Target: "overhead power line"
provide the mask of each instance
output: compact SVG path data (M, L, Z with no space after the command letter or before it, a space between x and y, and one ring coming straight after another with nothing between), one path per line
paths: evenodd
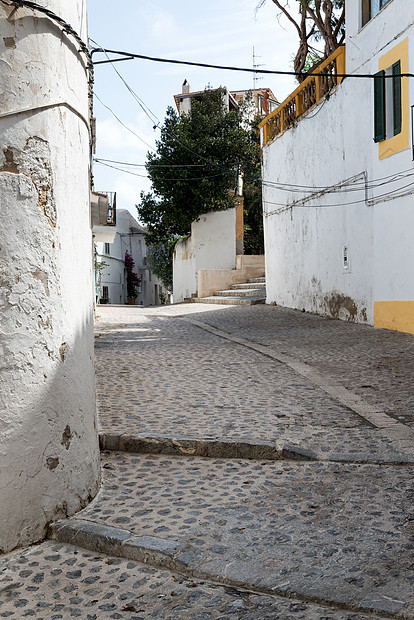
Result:
M123 122L111 108L102 101L98 95L94 91L94 95L101 104L102 105L107 109L122 126L142 142L151 150L155 152L155 148L148 143L138 134Z
M155 115L145 103L137 94L127 82L125 79L113 64L107 53L105 54L113 69L118 76L121 80L127 89L134 98L143 111L149 119L153 125L157 126L159 122L159 118ZM99 45L94 39L90 38L88 39L94 43L94 44Z
M262 203L269 205L273 205L281 207L280 209L264 213L265 217L283 212L292 208L330 208L361 204L367 202L367 197L365 199L347 202L341 202L315 205L304 203L303 200L310 201L312 197L308 197L305 199L296 201L289 204L270 201L264 199ZM378 200L382 198L385 200L393 196L397 197L409 195L414 192L414 183L410 183L391 191L369 198L368 200ZM407 190L404 193L403 190Z
M155 57L139 54L126 52L118 50L112 50L104 48L93 48L91 51L91 56L96 53L115 54L122 56L120 59L113 59L101 61L95 61L94 65L118 62L118 61L125 60L139 59L162 63L183 65L222 70L255 73L260 73L274 75L285 75L307 77L313 76L326 77L332 77L332 73L326 72L327 73L320 72L316 73L261 69L255 68L247 68L231 66L216 65L214 64ZM354 78L365 78L378 79L378 75L370 74L337 73L335 77L343 78L347 77ZM414 77L414 73L402 73L398 75L390 75L386 74L380 77L386 78L405 77Z
M163 177L163 181L177 181L181 182L196 181L201 181L207 179L216 178L223 175L229 171L224 170L224 171L211 175L204 175L200 177L179 177L173 178L167 177ZM93 160L99 164L109 167L124 173L129 174L133 176L144 178L149 178L149 176L147 175L136 173L129 170L126 170L100 160L98 158Z
M202 164L159 164L151 163L151 168L184 168L201 167L205 167L209 165L208 163ZM106 158L97 157L93 161L107 162L124 166L138 167L142 167L146 168L147 164L141 164L108 159Z

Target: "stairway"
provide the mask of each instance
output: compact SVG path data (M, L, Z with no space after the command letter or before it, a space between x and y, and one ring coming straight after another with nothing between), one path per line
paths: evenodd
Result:
M212 296L200 298L196 297L192 297L190 301L194 303L200 303L236 305L247 305L264 304L266 299L266 284L265 277L251 278L247 283L232 285L230 289L218 291Z

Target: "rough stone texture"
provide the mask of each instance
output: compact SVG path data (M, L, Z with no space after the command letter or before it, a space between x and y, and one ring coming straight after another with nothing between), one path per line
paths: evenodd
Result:
M96 362L101 432L105 433L159 437L221 440L274 442L278 449L289 448L305 451L319 458L403 462L408 458L387 438L364 419L287 366L260 353L222 339L186 322L170 319L180 313L192 317L197 306L192 304L154 309L100 308L101 317L96 348ZM277 316L279 309L274 307L256 308L258 318L254 319L249 310L229 308L213 311L206 305L208 311L196 314L196 318L208 324L223 324L222 330L230 332L230 326L247 320L243 315L248 314L248 339L256 326L259 336L270 312ZM116 442L105 446L124 449L127 441L121 437L122 447ZM296 339L284 351L298 350ZM324 320L329 324L333 324L341 331L343 323ZM245 335L241 329L234 328L235 334ZM139 365L136 356L137 346L140 352ZM344 327L362 329L357 324ZM127 398L127 407L119 405ZM301 319L303 314L292 312ZM117 367L116 377L111 370Z
M49 521L75 512L85 506L99 488L99 450L97 442L93 356L92 243L89 218L89 178L88 83L84 59L78 52L78 46L51 21L30 9L2 3L0 7L0 57L2 86L0 94L0 184L1 206L0 234L0 458L2 500L0 506L0 552L42 539ZM86 3L48 0L47 7L72 23L75 29L86 34Z
M379 620L378 616L360 614L293 599L285 599L187 577L179 573L162 570L136 562L85 551L69 545L47 542L32 549L13 553L0 562L1 577L0 594L0 618L19 620L26 617L38 620L67 620L80 617L84 620L139 620L159 617L164 620L217 620L345 620Z
M96 500L78 516L83 519L107 526L123 528L137 536L155 536L179 543L180 549L175 561L184 563L187 571L247 587L341 604L348 604L366 611L372 608L378 612L401 613L401 617L414 617L414 550L411 512L414 495L413 467L271 461L241 461L230 459L206 459L195 457L136 456L124 453L103 453L105 483Z
M275 306L268 305L258 308L245 308L241 313L232 307L223 312L194 313L193 317L220 329L295 357L317 369L328 374L375 406L379 406L387 413L404 423L414 427L414 391L412 387L412 377L414 373L414 336L407 334L334 320Z

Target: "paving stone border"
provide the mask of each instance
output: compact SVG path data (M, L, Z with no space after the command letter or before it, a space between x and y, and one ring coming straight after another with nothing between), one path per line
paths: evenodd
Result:
M355 455L334 453L330 455L322 452L301 448L296 445L280 445L276 442L269 442L253 440L222 440L206 438L202 439L167 435L145 435L137 433L125 433L101 431L99 435L100 451L117 451L140 454L158 454L175 456L197 456L209 458L260 460L261 459L276 460L313 461L361 464L396 465L407 465L414 464L411 457L402 455L390 456L383 456L379 454Z
M255 584L254 588L249 587L248 574L229 571L229 577L221 574L218 582L215 563L205 564L200 550L182 548L177 541L151 536L135 536L133 532L80 519L68 519L49 525L48 538L62 544L69 544L96 552L182 573L196 579L205 579L218 585L227 585L257 595L267 595L294 598L305 603L324 605L332 609L338 608L352 612L375 614L375 617L398 618L405 620L412 620L411 614L407 615L402 609L402 602L390 599L389 603L384 605L382 610L377 607L378 601L367 597L365 601L347 602L346 597L342 600L335 600L335 593L330 601L317 595L302 596L286 587L272 588Z
M395 447L414 462L414 430L385 413L378 407L373 406L355 393L334 381L330 376L316 370L312 366L286 354L265 346L218 329L200 321L181 315L180 320L187 322L215 335L253 350L284 364L317 386L336 400L353 411L362 418L380 430L383 435L393 443Z
M242 620L361 620L380 620L380 616L350 612L337 607L324 606L295 599L263 594L206 580L200 580L163 568L157 569L146 564L112 556L107 556L54 541L48 541L29 549L21 549L1 559L0 572L2 585L0 597L0 617L15 620L30 617L36 620L67 620L71 618L82 618L86 620L142 620L150 618L161 618L167 620Z
M285 447L277 446L274 442L235 440L198 439L176 436L169 436L130 434L102 432L100 436L100 446L101 450L119 451L146 454L156 454L190 456L198 456L212 458L260 459L273 460L287 459L292 460L318 460L317 455L310 451L300 449L296 447Z

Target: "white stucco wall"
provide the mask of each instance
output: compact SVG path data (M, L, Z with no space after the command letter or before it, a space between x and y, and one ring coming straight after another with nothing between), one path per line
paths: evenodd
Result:
M264 207L267 301L349 320L373 323L374 301L413 299L414 288L412 231L414 227L413 195L384 200L381 195L407 185L411 179L400 178L392 184L375 181L413 168L411 148L407 148L384 159L379 159L378 144L373 143L373 80L347 78L328 100L311 110L292 128L286 131L263 149ZM383 11L358 33L358 2L348 3L347 30L347 72L375 74L378 70L378 58L408 36L409 44L409 71L413 71L413 38L414 5L407 0L392 0ZM317 188L346 183L319 196ZM344 268L343 259L345 246L349 261L349 268ZM288 206L307 196L311 198L298 206ZM409 106L414 103L412 84L409 93ZM286 184L283 190L274 183Z
M0 461L2 500L0 504L0 550L4 551L41 539L49 521L77 512L96 494L99 482L99 452L96 424L93 352L92 240L89 222L88 123L87 71L77 45L45 17L28 9L0 6L0 57L2 76L0 110L11 114L0 119L0 194L2 198L2 216L0 222L0 367ZM86 19L82 1L38 0L42 4L63 17L86 39ZM34 111L19 112L30 106Z
M211 212L202 215L191 225L191 236L177 243L174 254L173 275L173 287L174 303L182 302L186 298L197 292L197 274L199 269L235 269L236 265L236 209L232 208L227 210Z
M165 292L165 287L158 277L153 274L146 263L147 249L145 237L145 230L135 219L128 210L118 210L114 243L109 244L109 254L105 252L105 244L100 242L96 243L98 261L102 261L108 264L102 271L100 291L104 285L108 287L110 304L127 304L127 292L125 262L125 252L129 253L135 261L134 271L141 279L141 288L135 303L142 306L158 305L160 301L160 289Z

